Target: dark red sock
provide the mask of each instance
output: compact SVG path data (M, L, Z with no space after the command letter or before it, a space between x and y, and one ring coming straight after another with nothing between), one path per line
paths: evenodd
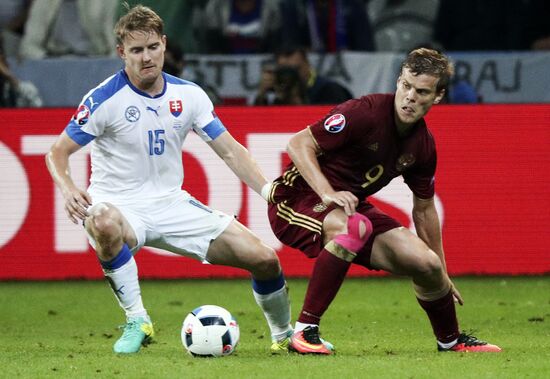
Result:
M459 337L459 330L454 301L451 290L449 293L442 298L434 301L426 301L416 298L421 306L427 313L437 340L443 343L449 343Z
M345 278L347 272L352 262L347 262L335 256L324 248L316 260L309 283L303 307L297 322L312 324L319 324L321 318L335 297Z

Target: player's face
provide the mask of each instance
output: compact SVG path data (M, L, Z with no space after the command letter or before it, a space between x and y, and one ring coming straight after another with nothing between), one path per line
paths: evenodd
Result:
M416 76L410 72L409 68L404 68L397 82L397 88L395 96L395 101L396 123L403 125L411 125L415 123L427 113L432 105L440 102L444 94L444 90L436 93L436 87L439 79L430 75L421 74Z
M141 89L145 89L149 88L157 82L162 80L161 74L164 63L164 54L166 47L166 37L153 32L140 32L136 31L128 35L123 42L123 45L117 46L118 53L125 62L125 70L129 77L132 83Z

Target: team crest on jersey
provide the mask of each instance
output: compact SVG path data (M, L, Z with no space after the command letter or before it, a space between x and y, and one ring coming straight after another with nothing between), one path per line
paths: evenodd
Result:
M324 126L327 131L331 133L337 133L343 130L346 124L346 120L344 115L342 114L334 114L325 120Z
M169 103L169 109L171 113L174 117L178 117L182 112L182 101L180 100L170 100Z
M415 163L416 158L415 157L412 153L403 153L397 160L396 165L396 169L399 173L403 171Z
M89 120L90 112L89 108L84 104L83 104L79 106L77 110L73 116L73 118L77 124L81 126L86 124Z
M326 206L323 202L317 204L313 207L313 211L317 213L319 213L325 211L327 208L327 204Z
M135 106L131 105L126 109L125 114L127 121L132 122L132 123L138 121L140 117L140 113L139 109Z

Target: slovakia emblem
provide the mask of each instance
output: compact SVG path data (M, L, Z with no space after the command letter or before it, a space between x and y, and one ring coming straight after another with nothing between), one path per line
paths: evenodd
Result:
M87 123L90 115L90 111L88 107L84 104L81 104L75 113L73 117L73 118L77 124L81 126Z
M346 120L343 114L334 114L325 120L324 126L327 131L331 133L337 133L343 130L345 126L346 122Z
M169 103L169 108L171 113L174 117L178 117L181 114L182 110L182 101L180 100L170 100Z

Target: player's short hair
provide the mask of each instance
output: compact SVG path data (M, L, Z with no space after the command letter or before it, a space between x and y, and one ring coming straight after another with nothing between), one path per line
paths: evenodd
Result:
M163 21L151 8L141 5L137 5L131 8L124 1L123 6L127 9L127 13L120 18L115 25L114 30L118 44L122 45L124 40L130 33L135 32L155 33L161 36L163 35L164 25Z
M401 69L400 73L402 73L404 68L409 69L414 76L424 74L433 76L439 78L436 88L436 92L441 92L441 90L446 89L454 72L454 66L447 56L436 50L422 47L413 50L409 52L406 58L401 65Z

